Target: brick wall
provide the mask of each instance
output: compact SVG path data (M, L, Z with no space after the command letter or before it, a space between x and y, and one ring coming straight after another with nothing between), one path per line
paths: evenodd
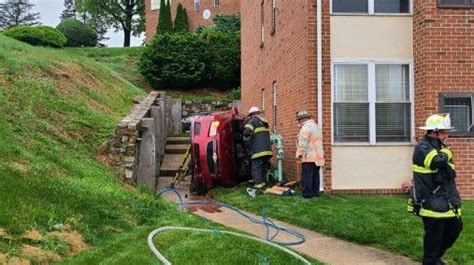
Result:
M296 136L299 130L298 124L295 118L296 111L300 109L306 109L317 119L317 85L316 52L316 0L310 0L276 1L276 29L273 35L271 34L272 16L272 0L263 1L264 11L264 42L262 48L260 39L261 0L254 1L242 1L241 11L242 15L242 71L241 75L242 85L242 107L243 113L247 113L248 109L255 105L262 109L262 89L265 96L265 116L273 125L273 100L272 85L274 81L277 88L277 103L276 128L283 138L284 152L284 171L289 178L294 178L296 173L296 165L294 157L296 149Z
M415 0L413 24L415 75L415 127L421 126L429 115L440 112L438 100L439 92L474 92L474 9L437 9L436 0ZM474 197L474 138L458 138L449 140L454 152L458 177L457 181L462 195L466 197ZM424 131L417 130L416 135L421 136Z
M191 30L201 26L208 26L213 25L212 17L217 14L229 14L240 13L240 0L220 0L220 6L214 8L214 0L201 0L201 8L197 11L194 10L194 0L171 0L171 6L172 17L173 22L176 14L176 10L178 3L181 3L186 9ZM146 40L150 41L155 33L158 22L159 10L151 10L151 0L146 0ZM209 9L211 13L211 18L206 21L203 17L203 13L205 9Z

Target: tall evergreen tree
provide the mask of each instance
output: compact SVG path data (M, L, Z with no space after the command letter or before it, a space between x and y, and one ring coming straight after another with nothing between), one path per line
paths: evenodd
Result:
M62 12L60 18L61 20L70 19L77 19L76 11L73 0L64 0L64 5L65 9Z
M20 25L28 26L37 25L39 24L39 13L31 13L31 10L34 6L34 4L29 3L29 0L8 0L5 2L0 4L0 29L4 28L8 28Z
M173 25L171 15L171 9L169 1L165 0L161 0L160 3L159 19L157 27L157 34L172 33L173 31Z
M174 27L174 31L177 32L190 32L188 18L187 14L186 9L180 2L177 7L176 18L175 16Z

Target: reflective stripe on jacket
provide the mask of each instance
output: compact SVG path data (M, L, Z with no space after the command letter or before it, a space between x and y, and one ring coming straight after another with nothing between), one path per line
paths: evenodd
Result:
M270 133L268 128L268 124L264 118L257 116L252 117L244 128L244 139L250 147L250 151L251 159L255 159L261 157L272 156L272 144L270 138Z
M300 131L298 135L298 141L297 145L296 158L301 157L301 161L304 163L309 162L314 162L318 166L324 166L325 162L324 157L324 153L322 141L322 133L320 128L312 118L302 124Z
M455 181L456 174L452 151L443 145L439 139L428 137L423 137L415 148L413 155L413 168L414 184L412 197L415 205L419 205L420 209L418 215L425 217L436 218L452 218L461 214L461 199Z

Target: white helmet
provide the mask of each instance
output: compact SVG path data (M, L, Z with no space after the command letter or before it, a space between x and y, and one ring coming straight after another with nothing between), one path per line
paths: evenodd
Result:
M260 113L260 111L258 107L253 106L253 107L250 108L248 112L248 116L249 115L256 113Z
M427 119L424 127L420 127L420 129L425 130L431 130L435 131L442 130L450 130L454 128L452 127L451 126L451 122L449 113L445 113L447 114L435 114L428 117Z
M303 118L311 118L311 116L307 111L303 110L300 110L296 112L296 120L299 120Z

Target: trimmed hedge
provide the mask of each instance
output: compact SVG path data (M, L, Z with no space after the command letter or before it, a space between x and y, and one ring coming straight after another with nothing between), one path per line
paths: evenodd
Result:
M155 88L190 88L199 85L202 81L205 74L205 65L202 61L202 51L200 38L196 38L194 34L157 34L149 45L146 46L140 59L139 64L139 69L147 81Z
M139 70L145 78L155 89L170 88L189 88L198 87L203 84L211 85L221 89L227 89L236 87L240 85L240 36L237 34L231 34L223 32L207 31L200 33L191 33L157 34L152 41L145 48L139 62Z
M56 28L66 36L67 40L66 47L92 47L96 46L98 41L96 32L91 28L87 25L77 20L73 19L67 19L62 21Z
M58 48L62 48L67 43L67 39L63 33L52 27L46 26L37 26L38 29L42 30L45 35L45 42L46 46L49 46Z
M3 32L4 35L35 46L46 46L50 47L59 48L63 47L66 43L67 39L62 33L55 29L47 26L40 26L36 27L28 26L16 26Z

